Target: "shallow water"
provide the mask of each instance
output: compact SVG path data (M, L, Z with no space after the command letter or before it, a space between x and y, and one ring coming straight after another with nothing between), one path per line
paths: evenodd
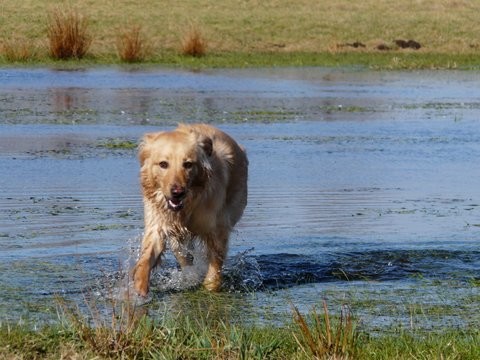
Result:
M479 72L377 72L304 68L191 72L167 70L125 71L120 69L72 71L0 69L0 320L16 321L22 318L48 321L56 317L53 299L58 294L81 304L86 296L113 298L125 285L125 276L136 257L142 230L142 210L135 149L130 148L146 132L169 128L178 122L207 121L230 133L247 148L250 160L249 205L232 238L225 273L224 289L261 322L289 312L291 302L305 310L325 299L334 307L347 302L368 327L412 326L412 307L462 309L439 317L426 316L416 326L432 328L450 326L467 326L478 322L478 310L480 270L480 167L476 165L480 154L480 99L478 95ZM171 255L167 255L164 267L155 275L150 308L189 306L186 288L197 282L196 274L202 263L185 275L178 271Z

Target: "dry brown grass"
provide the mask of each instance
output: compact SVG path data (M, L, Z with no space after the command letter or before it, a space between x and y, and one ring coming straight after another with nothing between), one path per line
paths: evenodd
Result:
M207 43L200 29L196 26L192 25L189 30L185 35L182 42L182 46L181 51L183 55L197 57L203 57L206 53L207 47Z
M122 61L132 63L144 61L150 51L150 46L144 34L140 25L134 25L126 28L119 36L117 40L117 51L118 55Z
M1 48L2 54L8 62L26 62L35 59L37 54L37 49L32 43L32 42L25 39L20 39L17 38L13 39L9 39L5 40Z
M112 311L110 320L108 320L99 308L95 301L86 301L89 311L89 316L84 315L76 305L70 304L60 297L57 300L59 311L69 328L73 330L90 351L101 356L101 358L136 358L138 354L142 352L146 344L151 341L151 337L159 335L153 333L155 329L152 322L144 321L143 308L138 311L128 302L119 304L115 300L111 300L109 305ZM141 332L141 336L137 336L137 332Z
M312 314L313 324L310 325L305 318L296 307L293 307L294 321L298 325L300 332L300 336L294 335L297 342L300 347L307 356L316 359L349 359L353 357L356 345L357 334L353 326L352 318L348 308L343 308L339 319L335 324L331 321L326 302L324 300L323 305L323 318L320 317L314 308Z
M92 42L92 38L88 32L88 21L86 17L78 13L78 11L71 8L55 8L50 14L47 29L50 48L50 54L52 58L62 60L75 58L80 59L85 56Z

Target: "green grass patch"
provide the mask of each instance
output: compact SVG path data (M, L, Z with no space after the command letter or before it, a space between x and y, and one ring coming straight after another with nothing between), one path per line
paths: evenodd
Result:
M48 326L34 330L23 325L7 326L3 324L0 328L0 358L11 359L55 359L64 358L87 359L95 358L104 359L134 358L140 359L315 359L306 342L318 343L324 342L323 335L313 332L308 340L301 337L306 336L294 323L279 327L245 326L218 321L205 322L204 318L190 318L178 314L160 323L155 323L147 317L142 317L127 327L118 324L115 329L110 326L91 326L78 319L59 325ZM413 358L430 359L480 359L480 331L472 329L465 330L450 330L442 333L434 332L401 332L384 336L371 336L359 332L353 345L342 340L337 345L339 351L345 343L349 348L349 352L337 354L336 359L409 359ZM335 358L327 353L334 350L337 333L332 333L332 343L324 348L326 353L318 353L316 358ZM305 324L306 328L313 328L316 320L308 315Z
M388 359L453 359L472 360L480 358L480 331L473 329L466 330L450 330L440 333L434 331L426 332L402 332L397 335L382 336L373 338L365 338L359 345L358 359L369 359L373 360Z
M88 315L81 311L73 304L57 299L60 317L58 323L37 329L27 324L12 325L0 323L0 359L57 359L61 358L90 359L316 359L469 359L480 359L480 332L477 328L447 329L441 331L407 330L372 335L361 329L361 324L345 305L337 316L330 314L325 302L322 310L313 310L306 314L293 308L290 321L275 325L257 324L248 319L244 322L231 321L228 307L222 307L215 297L200 291L194 293L189 309L183 312L178 309L163 310L162 314L155 313L155 319L148 315L149 307L136 307L111 302L111 315L106 317L94 304L90 304Z
M57 61L40 57L24 62L10 62L4 56L0 56L0 66L48 66L60 69L75 69L102 66L118 65L127 68L141 68L146 69L160 66L174 68L202 69L219 68L250 68L273 67L355 67L359 69L388 70L427 70L448 69L471 70L480 69L480 56L473 54L417 53L406 54L393 52L387 53L373 52L369 53L353 52L349 53L309 52L210 52L203 57L183 56L173 51L165 51L146 59L140 64L126 64L119 60L116 55L97 56L89 55L79 60Z

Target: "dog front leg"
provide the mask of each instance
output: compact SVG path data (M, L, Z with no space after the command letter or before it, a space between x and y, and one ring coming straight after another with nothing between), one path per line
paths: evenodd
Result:
M138 294L142 296L146 296L149 290L150 275L152 268L160 264L161 256L165 248L165 237L160 234L157 229L146 232L142 242L142 248L140 257L135 266L133 274L134 282L134 287Z
M219 291L221 287L222 276L221 272L226 255L227 251L228 235L224 234L218 234L208 238L206 243L208 250L208 268L203 284L206 289L212 291Z

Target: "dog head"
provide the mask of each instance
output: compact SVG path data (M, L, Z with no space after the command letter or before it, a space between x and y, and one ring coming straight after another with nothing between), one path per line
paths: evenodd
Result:
M193 132L176 131L146 134L140 146L139 157L141 165L141 182L146 196L157 200L164 200L168 209L174 212L182 210L194 196L195 190L202 187L208 179L211 169L210 159L213 151L212 138Z

